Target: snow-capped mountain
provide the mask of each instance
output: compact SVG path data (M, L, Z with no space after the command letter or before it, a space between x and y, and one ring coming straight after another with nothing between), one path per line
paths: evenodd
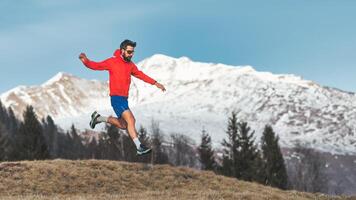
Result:
M255 132L255 137L259 139L266 124L270 124L279 136L282 147L290 147L297 141L326 152L345 154L356 154L356 94L322 86L294 75L277 75L267 72L257 72L250 66L230 66L221 64L194 62L186 57L174 58L158 54L144 60L137 64L141 70L165 85L167 91L164 93L155 87L134 78L132 80L129 98L129 104L137 120L137 123L149 128L152 120L158 121L165 134L180 133L191 136L198 144L203 127L212 137L214 144L218 145L226 136L225 132L228 118L233 110L237 112L239 120L247 121ZM93 80L86 80L61 72L42 85L29 87L21 86L13 89L1 95L1 101L7 106L11 106L19 117L27 104L32 104L40 117L51 115L63 128L67 128L73 123L80 128L89 128L88 124L91 111L96 110L105 115L115 115L111 108L107 83Z
M98 104L105 105L101 102L106 102L108 91L106 84L96 80L88 81L69 74L60 72L43 84L39 86L19 86L2 94L1 99L5 106L11 106L17 116L22 118L22 114L27 105L33 105L37 115L41 118L51 115L54 119L77 116L89 109L94 110ZM103 108L108 109L108 106Z

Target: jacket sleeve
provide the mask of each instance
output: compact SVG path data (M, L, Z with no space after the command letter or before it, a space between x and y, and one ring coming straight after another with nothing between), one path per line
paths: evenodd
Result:
M95 62L88 59L84 62L83 63L85 66L91 69L96 70L109 70L110 66L109 62L110 58L108 59L107 59L103 61L99 62Z
M132 75L139 79L143 80L143 81L153 85L154 84L157 82L152 78L145 74L141 71L139 70L135 64L133 64L131 72L131 76Z

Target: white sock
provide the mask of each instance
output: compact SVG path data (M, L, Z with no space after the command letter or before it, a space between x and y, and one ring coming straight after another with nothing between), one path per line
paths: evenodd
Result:
M103 116L99 116L97 119L98 122L107 122L108 118L108 117Z
M137 149L141 148L140 147L140 143L141 144L138 138L134 138L133 140L135 144Z

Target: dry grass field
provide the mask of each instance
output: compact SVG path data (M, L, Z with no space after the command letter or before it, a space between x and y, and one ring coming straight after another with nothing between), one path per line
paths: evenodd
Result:
M217 175L212 172L201 171L182 167L173 167L166 165L156 165L152 166L147 164L100 160L48 160L40 161L0 162L0 199L12 200L19 199L31 199L35 200L52 199L56 199L60 200L65 199L71 200L78 199L90 199L94 200L119 199L125 200L129 199L162 200L195 199L193 200L214 199L233 199L256 200L262 199L267 200L314 200L319 199L323 200L330 199L336 200L347 199L356 199L355 197L330 196L322 194L315 194L292 191L285 191L257 184Z

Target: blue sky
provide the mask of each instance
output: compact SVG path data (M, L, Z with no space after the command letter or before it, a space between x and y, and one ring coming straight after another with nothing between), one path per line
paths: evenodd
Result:
M273 0L225 1L221 0L133 1L35 0L0 0L0 94L19 85L39 85L60 71L67 72L84 78L106 80L108 75L104 72L97 72L86 69L77 58L80 52L85 52L92 60L102 60L111 56L122 40L128 38L138 42L134 61L137 62L156 53L165 54L174 57L186 56L195 61L221 63L233 65L251 65L257 70L300 75L305 79L312 80L318 83L348 91L356 92L356 1L348 0Z

